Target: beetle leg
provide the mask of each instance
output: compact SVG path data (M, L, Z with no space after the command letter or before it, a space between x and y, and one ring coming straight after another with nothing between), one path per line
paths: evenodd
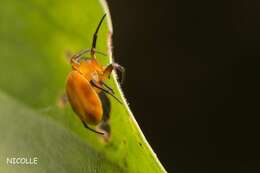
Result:
M122 84L124 82L125 76L125 71L124 67L116 63L111 63L113 64L108 65L105 69L103 73L103 78L106 79L110 77L110 73L111 74L113 69L117 70L121 72L121 79L120 83Z
M89 129L89 130L98 134L104 135L104 133L102 132L97 131L91 128L83 121L82 122L85 128Z
M114 94L115 94L112 88L105 83L103 81L102 84Z
M91 85L101 90L110 95L115 99L121 104L123 103L112 93L108 90L107 91L104 87L103 89L101 85L100 87L95 81L91 80L90 83Z
M57 104L60 108L63 108L68 102L68 98L66 94L65 93L59 97Z

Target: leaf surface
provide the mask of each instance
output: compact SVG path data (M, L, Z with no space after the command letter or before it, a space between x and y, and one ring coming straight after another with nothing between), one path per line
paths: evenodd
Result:
M144 137L127 105L116 79L115 72L107 83L124 104L120 104L108 95L110 104L109 121L111 132L109 139L105 140L103 137L85 129L82 124L69 105L61 106L58 101L65 91L66 78L71 68L65 53L75 53L82 49L90 48L93 34L100 19L104 13L109 13L105 2L92 0L54 0L5 0L1 2L0 19L0 68L1 72L0 85L0 134L1 139L0 147L1 155L0 172L122 172L150 172L166 172L163 168ZM110 46L112 31L111 19L109 15L101 26L97 43L97 50L108 53L108 57L98 55L97 60L105 66L112 62ZM6 157L38 157L39 162L38 166L28 165L6 165Z

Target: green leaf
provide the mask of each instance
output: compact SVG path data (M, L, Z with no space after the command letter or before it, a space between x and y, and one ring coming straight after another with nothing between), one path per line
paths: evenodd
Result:
M116 74L112 73L112 78L106 83L114 89L116 96L125 103L121 105L108 95L111 106L109 124L111 131L109 139L85 129L84 127L69 105L61 106L58 101L64 93L66 78L71 68L65 55L69 52L75 53L82 49L90 47L93 34L100 19L104 13L109 13L105 1L85 0L23 0L5 0L1 2L0 19L0 70L1 74L0 83L0 140L0 172L103 172L136 172L166 172L147 142L127 105L116 79ZM110 43L112 32L112 26L109 14L105 21L101 26L97 43L97 49L102 52L108 52L109 57L98 55L98 60L101 64L106 65L112 62ZM11 165L6 163L6 157L38 157L38 165Z

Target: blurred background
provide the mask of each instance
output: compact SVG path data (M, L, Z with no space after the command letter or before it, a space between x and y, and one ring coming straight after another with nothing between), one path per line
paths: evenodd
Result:
M145 135L168 172L260 172L260 145L259 136L260 132L259 89L260 27L260 1L236 0L209 1L203 0L184 0L180 1L172 0L153 1L143 0L108 0L114 27L113 41L115 61L126 67L127 71L127 79L123 87L124 92L134 114Z

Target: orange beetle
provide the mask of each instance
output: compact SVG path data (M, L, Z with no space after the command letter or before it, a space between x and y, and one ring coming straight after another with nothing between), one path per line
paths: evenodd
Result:
M106 13L100 21L95 32L93 36L92 48L83 50L76 54L71 57L70 62L72 66L72 70L69 74L67 80L66 88L66 92L69 101L74 111L78 116L83 123L85 127L92 131L101 134L105 134L89 127L87 124L95 125L99 124L102 120L103 116L103 111L101 99L99 97L99 93L103 92L110 95L114 98L120 103L122 102L114 95L113 90L103 82L108 79L113 69L119 70L122 74L122 80L124 77L124 68L118 64L114 63L110 64L106 67L103 66L97 62L95 53L103 54L95 50L96 45L97 35L99 29L106 15ZM87 53L90 52L90 58L84 59L83 60L82 55Z

